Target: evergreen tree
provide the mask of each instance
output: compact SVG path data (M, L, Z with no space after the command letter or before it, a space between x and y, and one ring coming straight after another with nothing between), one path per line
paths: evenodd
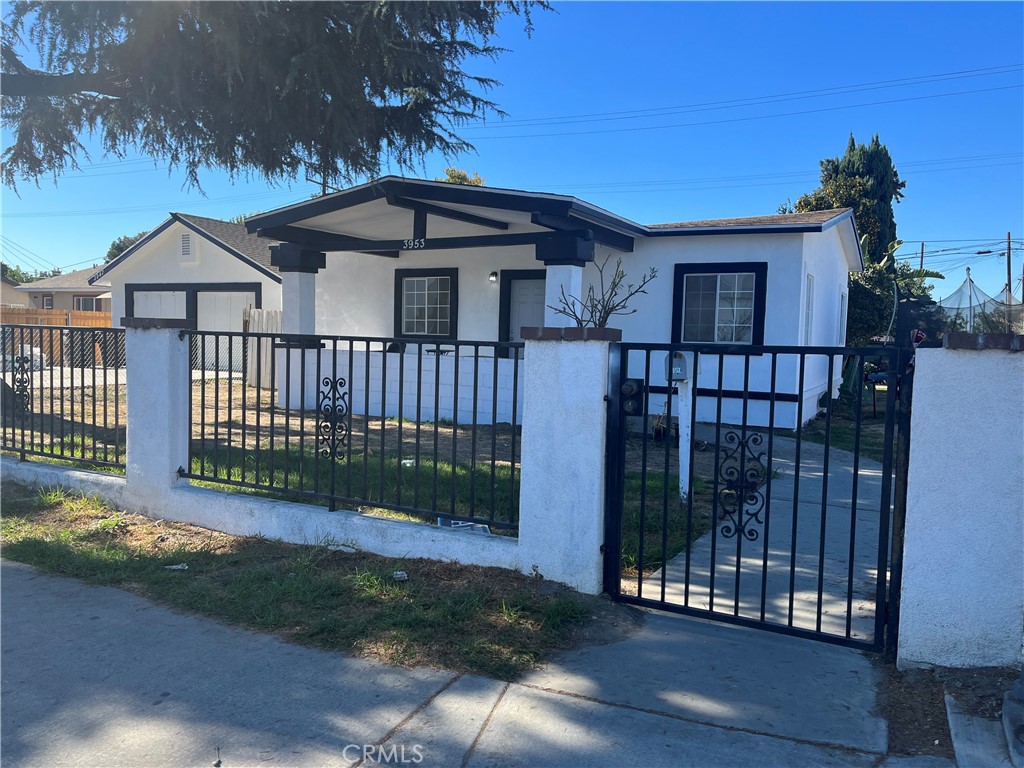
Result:
M471 177L467 171L452 166L445 168L445 177L435 177L435 181L440 181L448 183L465 185L482 186L485 184L485 180L475 171Z
M473 147L455 132L472 119L501 111L482 94L496 82L464 70L467 60L496 58L503 50L492 43L499 20L510 14L523 16L529 32L531 9L547 4L530 0L423 2L55 2L20 0L9 5L0 36L2 120L12 139L3 154L3 182L8 185L52 174L56 178L87 156L80 135L96 132L108 153L122 158L131 148L185 170L189 185L198 185L200 168L219 167L236 176L254 173L272 181L307 174L328 183L377 176L385 163L408 170L430 151L450 157ZM26 42L37 49L39 69L25 63Z
M859 234L868 236L863 254L866 263L880 263L884 258L887 246L897 239L893 203L902 199L906 182L902 181L887 149L876 134L868 145L857 144L851 133L845 154L841 157L821 160L820 187L796 201L795 210L801 212L823 210L842 207L852 207Z
M148 234L146 230L133 235L124 235L117 238L111 243L105 256L105 262L109 262L114 259Z

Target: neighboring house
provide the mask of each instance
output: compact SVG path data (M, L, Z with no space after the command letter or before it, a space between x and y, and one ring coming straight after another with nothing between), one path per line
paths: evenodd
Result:
M326 267L316 275L316 333L420 339L432 345L458 339L489 341L518 340L522 326L571 325L569 319L551 313L563 286L580 295L598 278L596 266L609 257L606 280L619 257L630 283L655 266L659 276L631 304L636 313L611 319L627 341L754 345L837 346L844 344L849 273L863 268L851 209L758 217L643 225L569 196L387 177L377 181L252 217L245 223L250 232L288 244L278 248L284 271L317 272L317 252L326 252ZM791 416L779 413L778 424L795 420L798 375L796 357L780 360L776 383ZM827 357L809 361L804 378L805 419L815 415L817 399L826 389ZM743 390L742 360L727 359L721 388L735 395ZM748 390L768 391L767 357L752 364ZM717 364L700 366L699 387L717 387ZM648 383L665 393L664 366L657 362ZM697 418L706 421L715 400L701 398ZM736 400L723 416L735 420ZM832 382L833 392L840 381L838 364Z
M93 271L90 282L110 284L114 324L118 325L123 317L144 317L193 319L199 330L241 331L243 311L247 308L281 309L281 277L270 265L270 241L249 234L244 226L210 218L172 212L167 220L98 271Z
M93 283L89 280L97 268L91 267L20 285L17 289L27 300L31 307L38 309L52 309L68 311L110 311L111 304L108 284L100 282Z
M16 290L18 283L12 280L4 274L0 274L0 305L12 307L22 307L27 306L27 299L23 294Z

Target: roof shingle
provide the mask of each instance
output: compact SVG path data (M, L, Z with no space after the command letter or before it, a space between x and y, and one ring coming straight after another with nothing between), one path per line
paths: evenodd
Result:
M270 246L278 242L248 233L244 225L224 221L216 219L181 213L172 214L185 220L231 248L264 267L276 272L276 268L272 266L270 256Z
M810 225L823 224L851 210L850 208L840 208L821 211L787 214L706 220L656 224L647 225L653 229L719 228L738 227L803 225Z

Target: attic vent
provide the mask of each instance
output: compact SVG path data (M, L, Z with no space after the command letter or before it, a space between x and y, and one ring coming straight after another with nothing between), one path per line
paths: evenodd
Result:
M191 236L189 233L181 234L181 256L182 260L191 260L192 256L192 249Z

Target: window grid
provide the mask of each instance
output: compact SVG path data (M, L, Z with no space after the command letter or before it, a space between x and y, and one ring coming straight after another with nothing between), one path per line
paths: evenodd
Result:
M74 309L77 311L97 311L97 307L98 299L94 297L86 297L76 296L74 299Z
M402 329L403 335L417 335L446 336L450 334L451 298L451 286L449 277L412 277L403 279L403 302Z
M689 342L732 343L751 344L753 331L755 273L724 273L720 274L686 274L684 285L682 341Z

